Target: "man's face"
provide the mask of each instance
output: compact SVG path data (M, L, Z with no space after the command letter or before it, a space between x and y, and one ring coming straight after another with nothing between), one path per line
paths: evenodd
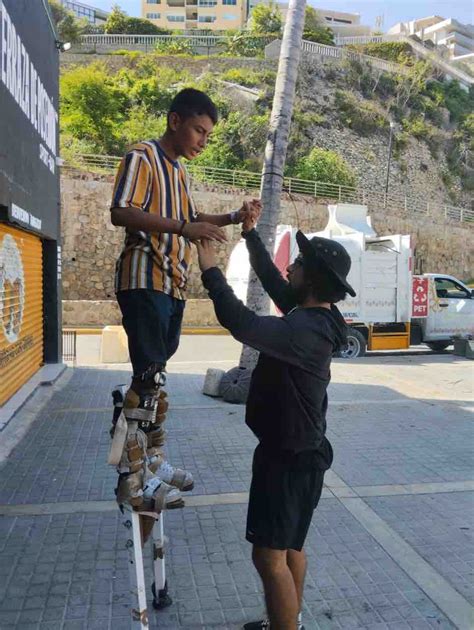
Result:
M173 131L176 150L178 154L189 160L196 158L204 149L214 128L214 124L209 116L205 115L196 115L182 120L177 113L172 112L169 116L169 128Z
M294 295L296 302L298 305L303 303L310 293L311 288L304 274L303 263L303 259L300 253L295 260L287 268L287 278Z

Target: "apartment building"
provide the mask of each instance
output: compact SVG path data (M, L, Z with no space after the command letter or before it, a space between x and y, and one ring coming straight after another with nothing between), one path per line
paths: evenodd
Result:
M452 18L446 18L439 16L431 16L411 21L398 23L388 30L388 34L397 35L416 36L426 43L430 43L437 48L442 54L444 51L449 58L454 59L474 54L474 26L463 24Z
M109 14L105 11L90 6L81 2L77 2L74 0L60 0L61 4L66 8L74 13L77 18L86 18L92 25L99 25L105 23Z
M308 4L314 8L318 14L323 25L330 27L336 36L343 37L366 36L371 34L371 27L361 24L361 16L357 13L351 13L320 8L316 6ZM249 0L249 15L254 7L261 3L269 4L272 0ZM288 3L277 2L279 7L284 21L285 21L288 8Z
M226 30L242 29L245 25L247 13L247 0L164 0L152 2L142 0L142 17L146 18L159 27L167 29L192 30L192 29L221 31Z

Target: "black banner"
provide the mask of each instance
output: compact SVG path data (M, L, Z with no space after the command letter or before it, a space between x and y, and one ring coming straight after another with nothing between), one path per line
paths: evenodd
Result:
M46 8L47 0L0 0L0 218L7 219L18 226L54 240L59 240L60 222L59 174L57 162L58 152L59 56L53 31Z

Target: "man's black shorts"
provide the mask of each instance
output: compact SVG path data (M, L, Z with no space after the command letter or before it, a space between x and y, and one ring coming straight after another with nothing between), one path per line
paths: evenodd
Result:
M255 450L253 464L253 473L248 507L246 539L255 546L284 550L289 549L300 551L303 547L313 514L321 495L325 470L318 465L318 458L313 451L296 454L284 451L278 452L265 450L260 444Z

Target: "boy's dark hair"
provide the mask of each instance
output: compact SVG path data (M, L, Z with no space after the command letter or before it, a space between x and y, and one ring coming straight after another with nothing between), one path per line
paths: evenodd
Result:
M310 271L303 266L305 278L311 283L314 297L321 302L335 303L342 301L346 298L347 292L343 286L331 273L327 268L322 261L317 260L312 262Z
M174 112L178 114L182 120L189 118L196 115L207 115L215 125L218 119L218 114L216 106L210 98L202 91L192 88L185 88L175 96L170 106L168 114Z

